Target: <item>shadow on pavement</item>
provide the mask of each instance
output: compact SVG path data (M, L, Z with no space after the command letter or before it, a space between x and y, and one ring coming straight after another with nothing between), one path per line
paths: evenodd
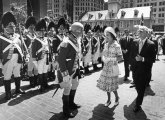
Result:
M63 114L63 112L57 113L51 112L49 113L55 114L48 120L68 120L70 118L65 117ZM75 110L71 112L74 114L75 117L78 113L78 110Z
M124 116L126 119L127 120L151 120L149 119L148 119L144 111L142 110L138 111L140 112L134 113L133 111L133 107L134 109L136 98L129 106L125 105L124 104L123 110L124 108Z
M145 96L155 96L155 92L150 88L152 87L147 87L145 91L144 97Z
M91 120L99 120L97 119L101 120L105 119L109 120L113 120L116 119L112 116L115 114L114 111L116 107L116 106L111 107L113 108L105 107L104 104L98 104L100 105L96 106L92 112L93 112L93 114L92 118L88 119Z
M67 120L69 119L65 117L62 112L58 113L49 112L55 114L48 120Z
M51 85L51 88L50 89L46 89L45 91L41 93L37 87L35 90L32 90L26 91L27 90L29 89L29 85L27 86L20 87L23 89L21 90L25 90L26 92L26 94L18 95L20 96L15 96L15 98L14 98L10 101L9 101L8 105L11 106L17 105L18 104L24 101L25 100L30 99L30 98L35 96L38 95L43 94L50 91L51 90L55 89L55 86L54 88L55 85Z
M125 84L129 84L133 81L129 79L126 81L124 81L124 77L119 77L119 85Z

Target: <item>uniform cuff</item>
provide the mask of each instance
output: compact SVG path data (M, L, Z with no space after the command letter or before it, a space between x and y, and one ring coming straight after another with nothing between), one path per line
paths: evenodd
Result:
M63 72L61 72L63 78L64 77L66 76L69 75L68 70L67 70Z
M143 63L145 59L143 58L145 57L142 57L142 61Z

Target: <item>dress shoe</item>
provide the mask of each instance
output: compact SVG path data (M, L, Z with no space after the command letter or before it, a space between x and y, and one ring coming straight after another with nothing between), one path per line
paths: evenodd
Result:
M63 113L65 117L70 118L74 118L76 116L71 112L69 113Z
M106 107L108 107L111 103L111 101L107 102L103 105Z
M133 110L133 112L137 113L138 112L142 109L141 106L135 106Z

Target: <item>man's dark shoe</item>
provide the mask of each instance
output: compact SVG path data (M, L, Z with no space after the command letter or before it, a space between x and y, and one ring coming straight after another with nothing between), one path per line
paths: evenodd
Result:
M63 113L65 117L70 118L74 118L76 116L71 112L67 113Z
M137 113L138 112L142 109L141 106L135 106L133 110L133 112Z

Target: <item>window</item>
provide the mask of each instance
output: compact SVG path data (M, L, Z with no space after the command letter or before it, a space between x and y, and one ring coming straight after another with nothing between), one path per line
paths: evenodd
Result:
M159 17L161 17L161 14L159 14Z
M120 21L120 28L124 28L123 23L123 21Z

